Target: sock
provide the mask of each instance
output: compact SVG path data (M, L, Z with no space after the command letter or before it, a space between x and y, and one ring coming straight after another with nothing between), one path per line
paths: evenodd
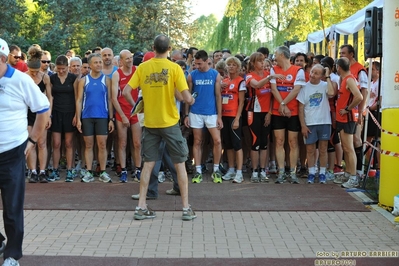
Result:
M229 168L228 171L228 173L234 173L235 172L235 168L233 167L234 168Z
M296 167L292 168L290 168L290 172L292 173L296 173Z
M238 170L237 169L236 174L242 174L242 170Z
M40 174L45 173L45 170L40 170Z
M214 164L213 167L213 172L217 172L219 169L219 164Z
M352 175L351 174L350 179L355 180L357 180L357 176L356 175Z
M315 172L315 167L310 167L308 168L309 174L313 174L314 176Z
M196 168L196 172L200 174L202 174L202 169L201 165L196 165L195 168Z
M36 176L37 172L36 169L32 169L31 171L33 175L34 173Z
M286 171L285 170L284 168L279 168L279 173L282 174Z
M357 170L361 170L362 168L363 153L363 149L361 145L360 147L355 148L356 157L357 161L356 168Z
M322 174L325 174L326 170L326 167L320 167L320 172L318 173Z
M275 161L270 161L270 166L275 167L276 165Z
M265 168L260 168L260 172L265 172Z

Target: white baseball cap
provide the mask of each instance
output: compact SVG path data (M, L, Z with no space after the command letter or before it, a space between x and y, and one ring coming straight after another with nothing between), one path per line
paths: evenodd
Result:
M7 42L0 38L0 52L5 55L8 56L9 52L10 52L9 49Z

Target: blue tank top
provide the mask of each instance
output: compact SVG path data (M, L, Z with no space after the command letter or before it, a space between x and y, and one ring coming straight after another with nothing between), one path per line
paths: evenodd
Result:
M206 72L202 72L198 70L195 70L190 73L192 80L193 87L192 88L192 93L197 92L198 96L196 97L195 102L191 107L190 112L201 115L213 115L217 114L216 102L215 93L215 84L218 73L215 69L210 69Z
M94 78L90 75L85 76L85 81L83 98L82 119L87 118L108 118L108 90L106 86L106 76L102 73L101 76L97 78Z

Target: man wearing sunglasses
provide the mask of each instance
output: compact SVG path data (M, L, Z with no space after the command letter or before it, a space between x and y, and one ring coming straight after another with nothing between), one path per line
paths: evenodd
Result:
M23 72L27 72L28 70L26 63L21 60L21 50L18 46L14 45L12 45L8 48L10 48L10 52L8 56L8 64L9 64L14 68L19 70Z

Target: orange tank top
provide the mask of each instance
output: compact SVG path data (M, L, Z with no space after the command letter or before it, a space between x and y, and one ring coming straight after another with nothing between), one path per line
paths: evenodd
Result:
M347 88L347 80L350 78L354 79L356 83L356 78L352 75L347 75L341 82L340 90L338 92L338 98L336 104L336 120L337 122L346 123L352 121L356 122L358 118L358 108L357 106L352 109L349 113L342 115L338 112L342 109L344 109L349 105L350 105L353 100L353 94Z
M250 84L251 80L254 79L257 81L259 81L265 78L269 75L269 72L265 71L263 73L263 77L260 76L254 72L248 73L246 77L246 84L248 91L250 99L246 109L249 111L254 111L255 100L257 99L259 103L260 106L260 112L269 112L270 110L270 104L272 93L271 95L270 81L261 88L257 89L251 87Z
M230 78L223 79L223 83L227 83L229 85L224 89L222 91L222 116L235 117L237 114L239 102L239 89L240 85L244 80L242 77L238 76L232 80L230 80Z
M286 78L285 80L276 79L276 83L277 89L281 96L283 100L285 99L294 88L294 83L296 79L297 74L300 69L302 69L301 67L292 65L290 68L285 71L278 66L275 66L274 69L275 74L281 74L287 77ZM299 107L298 102L295 98L288 103L286 103L286 105L289 109L291 111L291 115L294 116L298 115L298 109ZM275 115L280 116L279 112L278 111L280 104L280 103L275 100L273 102L273 107L272 114Z

